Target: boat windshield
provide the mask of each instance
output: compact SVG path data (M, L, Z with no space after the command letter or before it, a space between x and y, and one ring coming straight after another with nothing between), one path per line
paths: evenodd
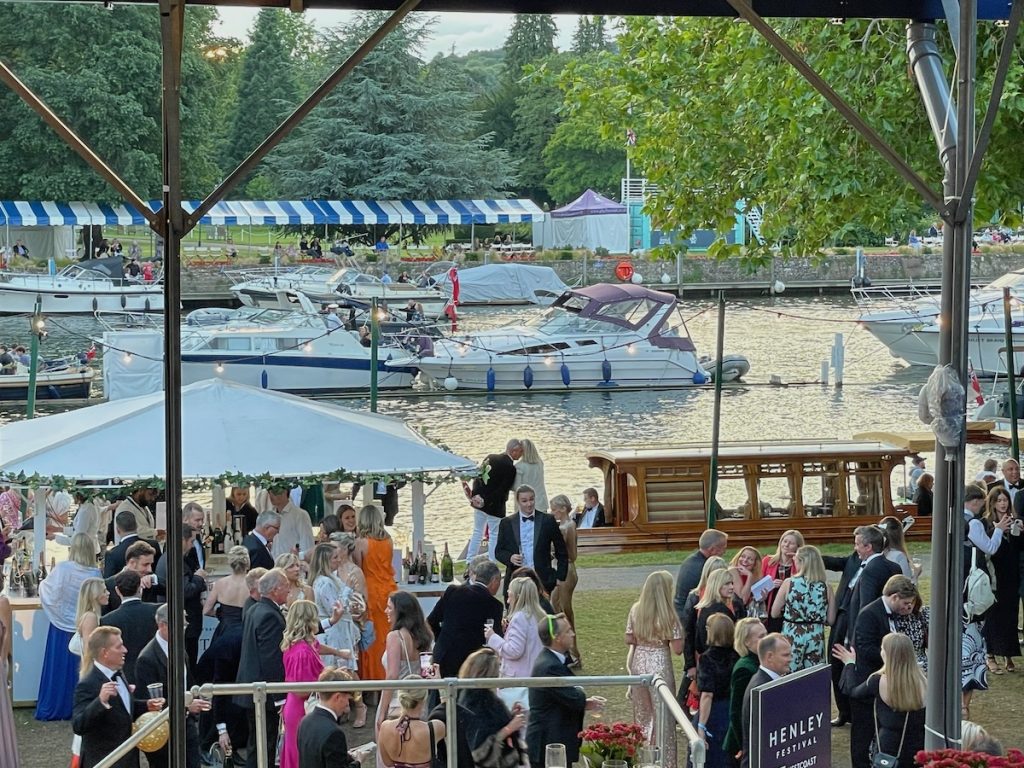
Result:
M1013 288L1024 287L1024 269L1019 269L1007 273L986 285L983 290L1000 290L1004 288Z
M604 335L613 334L621 334L625 330L621 324L610 321L607 317L596 316L584 318L579 315L580 308L570 306L575 297L562 306L550 308L539 315L526 322L526 326L547 334L591 335L598 334Z

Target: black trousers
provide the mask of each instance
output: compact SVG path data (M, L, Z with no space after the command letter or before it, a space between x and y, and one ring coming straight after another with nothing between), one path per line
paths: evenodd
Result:
M200 750L198 730L198 718L191 714L186 717L186 746L185 750L186 768L200 768ZM169 762L168 749L166 746L161 749L145 755L150 768L168 768Z
M264 733L258 733L256 726L255 708L247 710L249 730L249 735L247 746L246 768L257 768L257 739L262 738L266 740L267 750L267 765L274 765L280 721L280 708L273 702L269 700L265 706L266 727Z
M870 745L874 736L873 699L850 699L851 724L850 751L852 768L871 768Z
M841 691L839 685L844 665L841 661L832 657L832 647L836 644L843 644L846 627L845 617L841 617L837 622L830 633L826 652L830 661L832 686L839 717L846 720L850 720L850 698Z

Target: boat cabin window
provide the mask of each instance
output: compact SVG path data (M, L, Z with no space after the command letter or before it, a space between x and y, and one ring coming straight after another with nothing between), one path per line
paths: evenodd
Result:
M544 344L523 348L516 350L508 350L506 354L537 355L547 354L570 348L570 344L563 342L557 342L552 344Z
M639 513L640 504L639 499L639 486L635 476L631 473L626 473L626 482L627 486L626 501L626 507L629 520L635 520Z
M835 515L836 506L839 501L841 484L838 464L834 462L804 462L802 466L802 498L805 516L812 517L826 517Z
M277 351L279 348L279 339L262 337L254 337L252 340L252 347L254 351Z
M251 339L243 337L225 336L211 339L208 345L209 349L232 351L251 351Z
M635 300L622 301L610 303L604 306L594 316L600 318L614 319L634 329L638 327L655 311L663 305L648 299L633 299Z
M745 466L736 464L721 464L718 469L718 478L715 502L715 509L716 517L723 518L744 518L748 516L751 505Z
M793 515L797 507L794 489L794 481L792 477L787 477L790 464L761 464L758 469L757 490L758 504L760 513L758 517L767 518L784 517Z
M849 510L851 514L872 516L877 518L885 514L885 506L883 498L882 466L880 461L847 462Z

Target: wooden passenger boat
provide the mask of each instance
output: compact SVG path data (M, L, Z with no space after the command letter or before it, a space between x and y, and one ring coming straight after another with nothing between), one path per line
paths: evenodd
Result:
M718 457L718 481L714 507L714 527L728 533L730 547L745 545L775 545L784 530L799 529L809 543L851 543L853 529L859 525L875 523L888 514L902 518L917 511L915 505L893 502L893 491L907 482L906 461L915 450L889 442L855 439L720 443ZM712 453L710 444L690 444L673 447L594 451L588 454L590 464L604 473L605 514L608 527L579 531L578 546L583 553L693 549L701 532L708 526L707 511ZM930 518L923 517L908 531L909 538L920 539L930 536Z

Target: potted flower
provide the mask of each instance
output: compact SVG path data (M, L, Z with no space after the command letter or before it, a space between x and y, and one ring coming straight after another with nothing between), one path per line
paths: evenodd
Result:
M983 753L950 749L946 749L930 751L919 751L915 757L915 763L923 768L1020 768L1024 767L1024 753L1015 748L1008 750L1006 756L994 756Z
M639 725L621 722L609 723L598 722L586 728L579 734L582 740L580 753L590 766L601 768L605 760L623 760L631 762L637 751L645 742L643 730Z

